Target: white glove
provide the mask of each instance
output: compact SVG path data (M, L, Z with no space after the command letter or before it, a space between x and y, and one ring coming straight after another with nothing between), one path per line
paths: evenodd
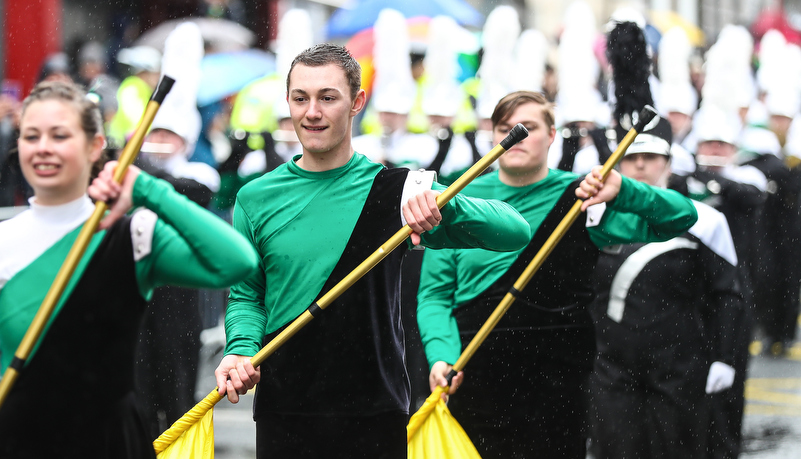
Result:
M716 361L710 367L707 379L705 392L708 394L717 393L730 388L733 384L735 375L735 369L729 365L722 362Z

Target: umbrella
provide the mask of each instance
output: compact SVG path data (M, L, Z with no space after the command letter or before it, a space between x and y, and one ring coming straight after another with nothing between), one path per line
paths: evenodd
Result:
M789 22L784 11L780 9L768 9L758 15L750 27L751 32L756 40L760 40L765 33L769 30L774 29L780 32L788 43L793 43L801 46L801 33L792 26Z
M373 26L381 10L387 8L395 9L408 18L422 16L430 18L440 15L450 16L463 26L479 27L483 24L484 16L464 0L358 0L353 9L340 8L333 13L327 24L327 35L328 39L352 36L358 32Z
M261 365L266 359L323 311L344 292L380 262L392 251L409 238L413 231L406 224L381 246L298 317L287 325L283 330L250 359L254 367ZM183 450L170 457L190 457L189 452L195 449L202 450L203 446L196 443L207 444L207 438L195 432L201 429L198 419L205 420L215 404L224 398L214 389L192 409L178 420L154 441L154 448L157 454L162 453L184 435L190 435L195 439L191 442L187 442L182 446ZM517 124L501 142L464 173L437 197L437 204L440 209L473 180L482 173L509 148L528 136L528 132L522 124ZM169 456L158 456L162 459Z
M440 396L445 390L439 385L424 404L410 419L407 428L408 457L412 459L458 457L479 457L477 452L476 456L448 453L445 444L455 448L462 448L469 453L470 449L464 442L469 442L461 427L450 414ZM518 293L522 292L535 273L550 254L581 212L582 200L578 199L545 242L538 252L464 350L453 366L447 378L449 382L461 371L516 299ZM605 163L601 171L603 181L620 160L634 139L656 115L656 111L647 105L640 114L637 123L621 141L615 151ZM431 407L435 404L442 404L444 409Z
M677 13L669 10L662 10L658 11L652 11L650 15L651 23L662 35L670 29L674 27L680 27L684 30L692 45L698 47L704 47L706 40L703 31L697 26L685 19Z
M249 50L210 54L204 57L201 63L201 78L197 98L198 105L202 107L236 93L249 83L274 71L276 67L275 57L270 53L255 49L247 49Z
M362 78L363 88L369 95L374 73L372 59L374 44L374 30L373 25L356 33L344 45L362 67ZM459 26L459 49L457 49L461 73L459 76L460 82L475 75L476 68L474 64L481 46L478 35ZM431 18L423 16L417 16L406 19L409 38L414 50L415 45L426 46L428 42L429 25Z
M224 52L248 49L255 43L256 37L255 33L238 23L228 20L212 18L192 18L190 19L179 19L164 22L155 27L144 32L132 45L137 46L149 46L159 50L163 50L165 40L172 30L183 22L190 21L198 25L204 40L215 52Z

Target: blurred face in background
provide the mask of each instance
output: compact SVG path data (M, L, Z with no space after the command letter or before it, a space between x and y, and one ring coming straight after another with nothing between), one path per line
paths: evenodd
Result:
M381 126L384 128L386 134L397 132L405 132L408 118L408 115L399 113L387 112L379 112L378 115Z
M781 115L771 115L769 120L770 130L774 132L778 138L781 145L784 146L789 129L793 119L789 117Z
M186 144L181 136L169 130L160 128L155 128L147 135L145 144L142 147L142 151L152 163L162 168L168 160L174 156L184 154L186 148Z
M656 187L665 188L670 172L669 157L665 155L654 153L636 153L625 155L620 162L620 170L621 174L627 177Z
M692 126L692 117L684 113L672 111L667 114L667 118L671 126L673 137L681 139L687 134Z
M734 144L726 142L714 140L700 142L697 147L696 158L698 164L712 170L718 169L731 163L737 150Z

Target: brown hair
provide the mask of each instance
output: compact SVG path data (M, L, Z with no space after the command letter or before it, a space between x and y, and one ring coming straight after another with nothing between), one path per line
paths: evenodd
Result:
M92 138L97 134L103 134L103 120L102 115L98 106L95 102L87 97L87 93L80 87L76 84L67 82L57 81L45 82L37 84L23 102L22 109L23 116L28 107L34 102L47 100L60 100L73 105L78 113L80 121L81 127L86 134L88 139Z
M344 71L349 85L351 99L355 99L361 87L361 68L359 64L345 47L328 43L323 43L311 47L305 50L296 56L292 63L286 79L287 92L289 92L289 84L291 73L297 63L311 67L318 67L330 64L335 64Z
M528 103L534 103L539 104L542 108L543 117L549 129L554 126L555 120L553 104L541 93L530 91L517 91L504 96L497 104L492 114L491 119L493 127L507 120L519 106Z
M46 81L36 85L31 92L24 100L22 106L22 117L29 106L35 102L50 100L58 100L73 106L79 115L81 128L87 136L87 140L91 141L97 134L103 135L103 118L98 104L93 100L87 97L87 93L75 83L59 81ZM105 149L98 160L93 165L91 177L95 177L102 168L108 157Z

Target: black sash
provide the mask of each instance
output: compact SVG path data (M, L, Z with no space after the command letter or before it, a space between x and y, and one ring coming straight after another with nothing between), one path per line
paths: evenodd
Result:
M516 333L531 331L540 336L545 336L544 330L550 330L558 334L568 330L574 343L576 329L590 329L588 333L580 332L582 344L573 349L579 356L567 359L584 362L594 354L594 337L591 319L586 308L594 296L591 280L591 276L600 252L590 239L583 220L572 225L524 289L495 328L495 332L509 332ZM532 240L503 276L476 298L457 307L454 312L464 343L474 335L507 293L576 201L575 190L583 179L579 178L570 184L537 230ZM582 214L577 220L584 219Z
M70 296L44 336L38 349L22 372L0 411L0 457L85 457L146 458L155 456L132 393L134 389L134 351L139 328L146 303L139 293L130 230L130 216L117 221L107 232Z
M254 410L256 418L262 413L364 415L390 411L407 412L410 401L409 381L404 364L405 356L400 307L400 268L404 252L402 244L323 311L311 322L266 360L262 367L261 382L258 386ZM400 228L400 199L408 168L383 169L376 177L358 221L341 257L316 299L328 292ZM265 337L265 343L278 335L279 330Z

